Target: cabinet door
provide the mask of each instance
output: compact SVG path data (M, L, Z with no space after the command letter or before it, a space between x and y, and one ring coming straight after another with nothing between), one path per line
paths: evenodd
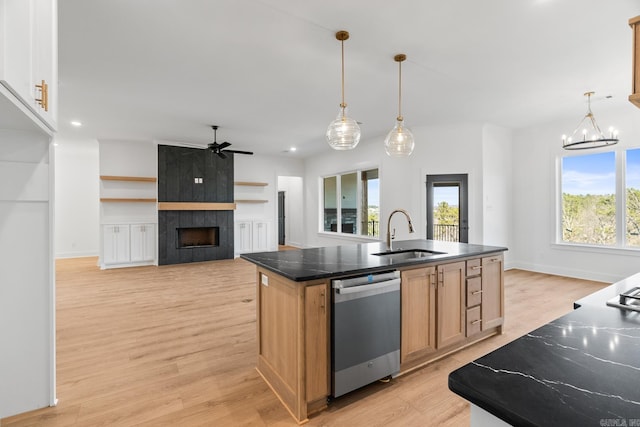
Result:
M251 252L252 248L252 232L251 228L252 224L250 221L239 221L235 223L234 242L235 252L239 254L244 253Z
M329 359L329 326L328 303L328 284L306 286L305 291L305 330L306 394L307 403L321 399L325 399L329 392L329 374L330 370Z
M437 266L438 284L438 317L437 348L444 347L462 341L465 337L466 330L465 326L466 304L465 306L466 288L465 284L466 274L465 276L466 269L465 262L450 263Z
M138 262L153 261L155 258L155 228L154 224L136 224L131 225L130 240L130 248L131 254L130 258L131 262Z
M31 0L33 4L33 54L31 91L34 102L33 106L39 116L53 128L57 127L57 35L57 17L56 2L52 0ZM41 98L41 91L35 86L42 84L43 80L47 85L47 91L48 105L46 111L35 99Z
M103 265L125 263L130 261L129 246L129 225L105 225L103 228Z
M31 0L4 0L0 5L2 16L3 39L2 50L2 73L0 77L2 84L18 97L23 104L31 105L32 59L32 28L33 6Z
M488 257L482 258L482 302L481 306L482 328L483 330L502 325L504 314L504 304L503 267L503 258L501 254Z
M417 359L436 350L436 299L435 266L403 271L401 275L401 363Z
M41 118L52 130L56 129L55 117L57 89L57 27L56 2L52 0L3 0L0 4L0 25L3 30L3 41L0 54L0 81L18 100ZM48 105L47 110L35 99L42 99L42 91L35 85L41 85L42 81L46 83L48 90Z
M269 250L269 226L268 222L264 221L254 221L252 227L252 252L261 252Z

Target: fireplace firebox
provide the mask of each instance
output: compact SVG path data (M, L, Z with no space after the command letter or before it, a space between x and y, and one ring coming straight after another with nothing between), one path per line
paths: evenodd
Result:
M215 247L219 246L219 227L189 227L185 228L176 228L176 249L206 247Z

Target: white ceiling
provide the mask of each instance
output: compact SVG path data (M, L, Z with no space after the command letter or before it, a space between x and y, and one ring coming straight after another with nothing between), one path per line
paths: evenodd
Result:
M361 122L363 141L380 141L393 126L397 110L398 67L392 56L404 52L408 59L403 64L403 113L407 126L414 127L473 121L517 128L572 115L578 122L586 107L583 92L594 89L593 110L616 107L626 103L631 90L632 35L627 20L640 14L640 0L332 0L314 1L284 0L59 0L59 33L60 127L61 135L105 139L177 141L204 145L214 138L209 125L219 124L218 141L233 142L232 148L266 154L281 154L296 145L298 152L285 155L304 157L329 149L323 138L328 124L337 116L340 99L340 44L334 37L336 30L349 30L351 37L345 44L346 101L352 117ZM70 120L81 120L83 128L71 128Z

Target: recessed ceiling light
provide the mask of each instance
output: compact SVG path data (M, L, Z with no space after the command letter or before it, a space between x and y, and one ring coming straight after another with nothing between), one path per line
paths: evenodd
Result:
M291 147L289 151L294 152L298 149L295 147Z
M83 125L82 124L80 121L71 121L70 124L75 127L79 127Z

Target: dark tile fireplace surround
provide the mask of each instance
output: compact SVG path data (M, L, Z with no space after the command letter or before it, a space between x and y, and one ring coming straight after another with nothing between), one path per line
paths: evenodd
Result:
M178 202L190 206L184 210L159 210L158 215L159 243L159 265L195 262L223 259L230 259L234 257L234 210L209 210L212 203L233 203L233 155L223 160L207 150L162 145L158 145L158 195L159 207L165 202Z

